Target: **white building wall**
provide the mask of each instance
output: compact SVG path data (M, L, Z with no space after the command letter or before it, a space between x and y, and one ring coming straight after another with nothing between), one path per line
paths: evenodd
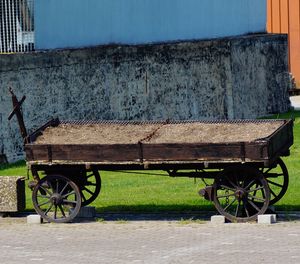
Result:
M141 44L182 40L207 39L261 32L266 32L266 0L45 0L36 0L35 11L36 49L47 49L90 46L115 43L120 44Z

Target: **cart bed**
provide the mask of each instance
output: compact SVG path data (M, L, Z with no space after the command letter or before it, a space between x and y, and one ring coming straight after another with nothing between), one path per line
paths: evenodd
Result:
M285 154L293 143L293 122L289 120L245 120L223 121L195 121L165 122L127 122L109 121L93 122L89 121L73 122L62 122L57 119L46 124L30 136L25 147L27 161L31 163L46 164L52 163L67 164L73 163L80 164L122 164L180 163L223 162L270 162Z

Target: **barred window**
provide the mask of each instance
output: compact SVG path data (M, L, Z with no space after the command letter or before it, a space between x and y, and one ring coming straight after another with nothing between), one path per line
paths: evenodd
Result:
M0 53L26 52L34 50L34 0L0 0Z

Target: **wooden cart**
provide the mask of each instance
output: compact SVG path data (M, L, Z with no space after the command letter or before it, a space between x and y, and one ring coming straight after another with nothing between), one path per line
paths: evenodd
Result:
M100 192L101 182L99 171L104 170L165 170L167 175L174 177L189 177L215 180L198 192L207 199L213 201L217 210L229 220L240 222L255 220L259 214L264 214L269 205L275 203L282 198L288 188L288 171L280 157L289 155L289 149L293 142L293 120L287 120L182 121L144 122L106 121L61 121L55 118L27 137L25 130L25 149L27 163L32 173L34 180L30 185L33 191L32 197L35 210L46 220L50 222L67 222L72 220L79 212L81 206L87 205L94 201ZM15 113L19 104L15 104Z

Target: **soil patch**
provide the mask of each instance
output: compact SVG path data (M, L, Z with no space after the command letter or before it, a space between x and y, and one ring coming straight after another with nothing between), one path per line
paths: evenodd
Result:
M39 136L35 142L37 144L136 144L141 141L146 144L167 143L215 143L238 142L247 142L270 136L273 133L283 124L283 121L272 121L268 122L256 122L226 123L205 123L201 122L174 124L128 124L124 125L116 124L92 124L84 125L62 124L57 127L50 127L45 130L41 136Z
M216 123L212 124L204 123L171 124L168 124L159 129L151 139L146 143L213 143L236 142L249 142L254 141L258 139L264 138L269 136L281 126L284 123L280 121L278 122L274 122L266 123L268 122L258 123Z

